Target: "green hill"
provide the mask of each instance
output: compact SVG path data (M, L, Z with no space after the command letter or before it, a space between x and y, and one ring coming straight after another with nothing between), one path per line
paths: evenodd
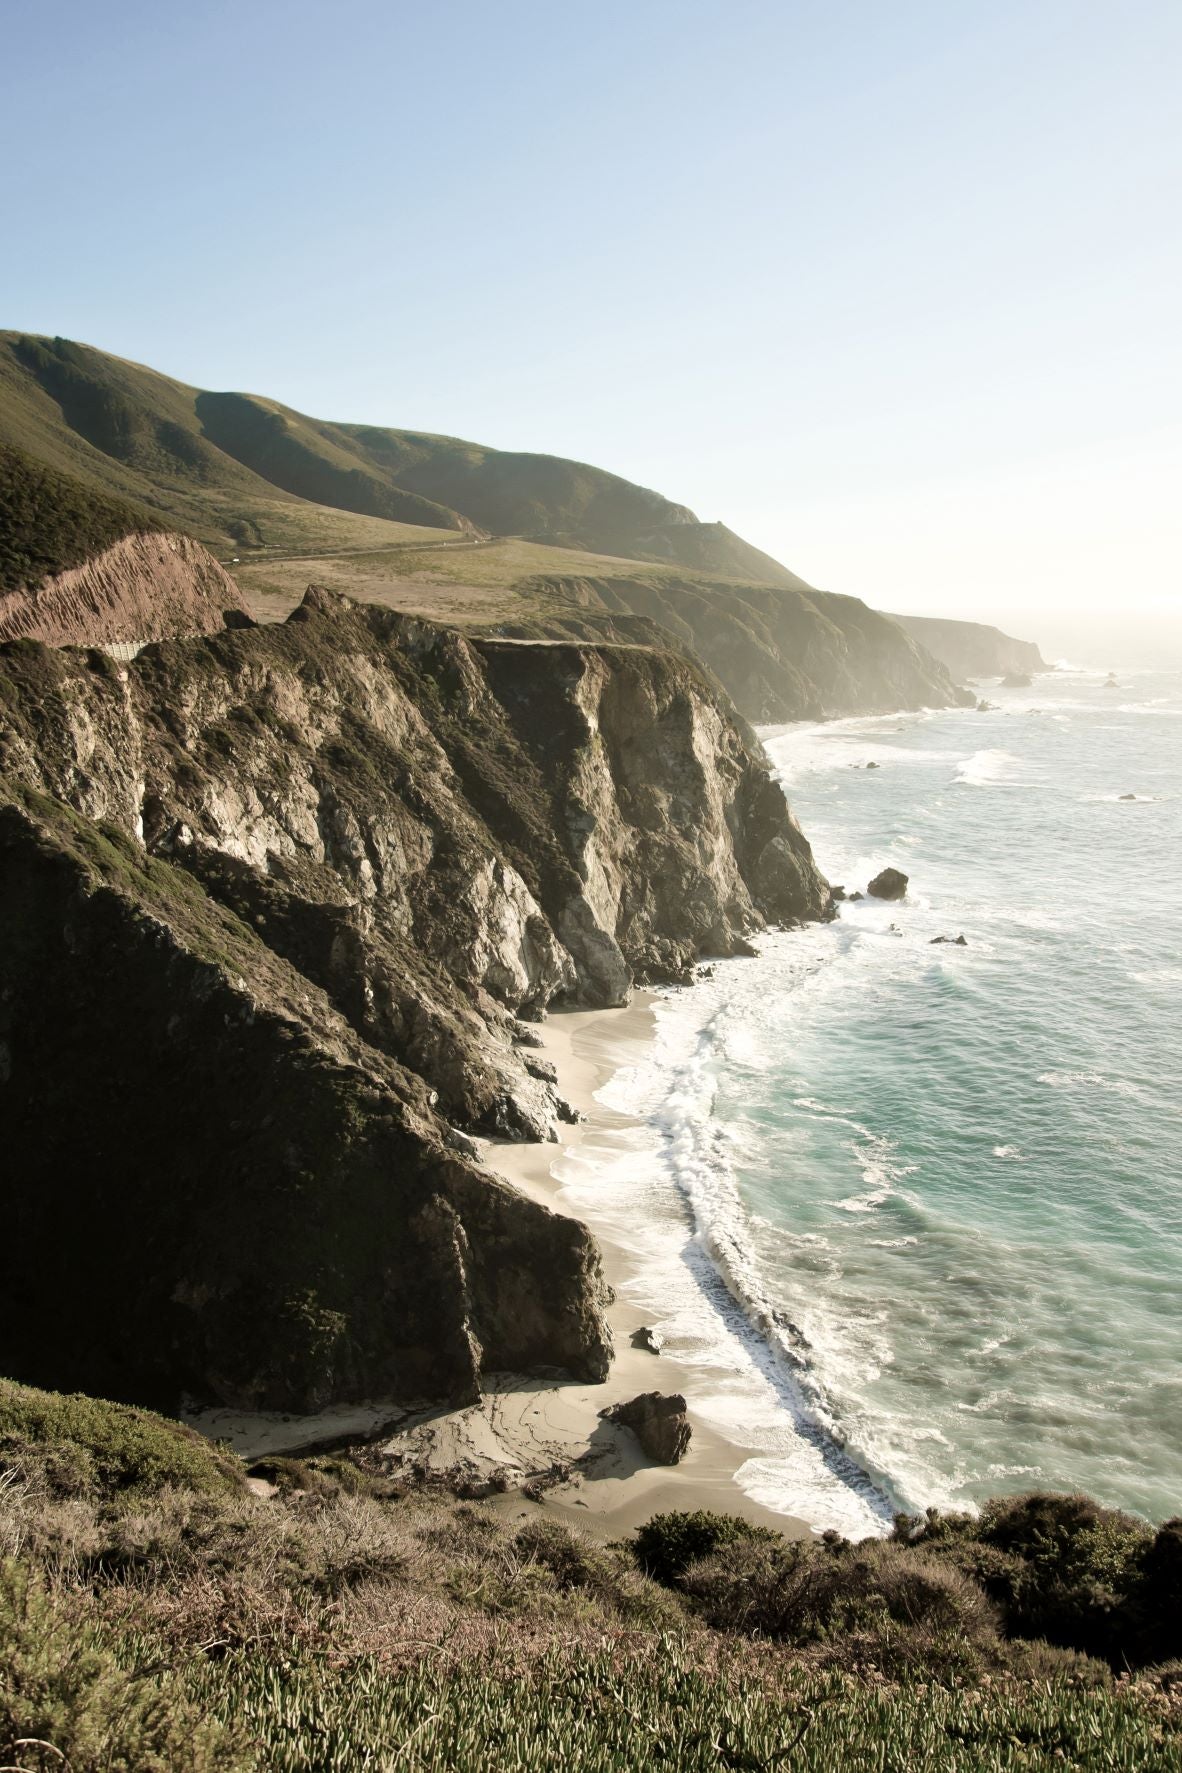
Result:
M136 507L150 522L197 537L228 562L258 617L275 620L297 605L310 581L454 625L538 636L619 638L678 645L706 661L748 719L772 721L949 704L959 698L949 672L895 622L854 599L820 592L719 523L700 523L689 509L599 468L553 456L501 451L446 436L314 419L259 395L202 391L79 343L4 332L0 336L0 442L75 482L92 500ZM14 561L55 555L72 529L75 549L102 530L72 495L41 541L26 532L9 546Z
M230 554L246 550L373 547L461 534L510 535L612 555L665 561L700 570L798 586L804 582L719 524L700 524L688 509L594 466L545 455L501 451L446 436L315 419L253 394L202 391L76 342L5 332L0 335L0 438L120 498L134 498L160 517ZM435 536L400 533L407 525Z

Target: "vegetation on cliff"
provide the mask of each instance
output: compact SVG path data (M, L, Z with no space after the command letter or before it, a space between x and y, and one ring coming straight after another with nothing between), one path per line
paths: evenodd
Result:
M129 534L156 527L147 513L129 502L111 497L71 477L56 472L19 449L0 443L0 592L38 585L47 577L80 564Z
M375 1765L535 1773L560 1765L579 1773L656 1769L918 1767L934 1770L1176 1769L1182 1766L1182 1713L1165 1647L1177 1618L1177 1586L1142 1595L1138 1638L1113 1636L1108 1605L1114 1571L1169 1566L1175 1526L1153 1532L1063 1497L1000 1504L979 1523L906 1523L891 1542L791 1541L719 1516L658 1517L632 1541L605 1547L523 1501L517 1516L390 1484L375 1449L303 1462L274 1494L251 1494L242 1482L218 1489L110 1482L102 1473L75 1416L67 1458L50 1423L41 1441L0 1447L0 1749L29 1772L66 1761L74 1773L127 1769L327 1770L344 1773ZM1108 1618L1108 1659L1049 1643L989 1596L1000 1559L1033 1599L1076 1596L1076 1626L1058 1635L1068 1646ZM92 1401L86 1420L97 1449L121 1434ZM645 1570L659 1544L678 1548L657 1583Z

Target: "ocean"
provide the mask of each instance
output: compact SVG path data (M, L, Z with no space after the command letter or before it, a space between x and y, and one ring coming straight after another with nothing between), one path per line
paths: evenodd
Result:
M569 1208L608 1222L638 1264L627 1294L704 1378L695 1410L756 1452L737 1473L742 1488L766 1505L854 1535L884 1530L896 1509L971 1507L990 1495L1033 1488L1078 1489L1157 1521L1182 1509L1182 1221L1182 675L1098 673L1062 667L1024 691L983 687L995 710L940 711L766 729L761 736L826 875L853 893L888 863L911 877L904 902L848 901L834 924L761 937L759 957L714 964L693 987L659 997L654 1042L600 1093L631 1122L581 1144L559 1166Z

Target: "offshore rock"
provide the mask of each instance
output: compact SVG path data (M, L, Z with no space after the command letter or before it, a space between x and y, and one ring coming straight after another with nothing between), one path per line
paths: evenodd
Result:
M869 895L882 900L893 901L902 899L906 893L910 877L892 867L888 867L879 873L868 885L867 891Z

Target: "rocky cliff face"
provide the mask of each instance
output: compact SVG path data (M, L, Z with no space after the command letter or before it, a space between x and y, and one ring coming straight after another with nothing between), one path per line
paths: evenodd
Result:
M546 627L649 640L662 633L707 663L747 720L770 723L971 703L973 698L957 686L948 670L894 619L874 611L856 598L815 591L798 582L790 587L667 579L592 578L534 580L535 588L570 605L570 618L549 618Z
M693 664L640 647L484 642L313 592L286 624L152 646L132 663L21 642L0 649L0 770L5 781L0 892L0 1096L10 1173L8 1211L24 1248L46 1253L0 1328L0 1366L23 1378L175 1404L181 1395L293 1409L359 1395L470 1397L485 1366L553 1364L600 1376L607 1360L596 1256L583 1230L523 1200L477 1165L457 1128L542 1137L563 1110L522 1022L554 1003L620 1003L636 978L682 977L699 954L731 954L761 924L825 915L829 894L762 758Z
M156 531L127 535L78 566L47 577L39 585L0 592L0 642L29 637L53 645L129 647L176 636L217 632L225 625L226 612L245 617L245 605L236 584L206 549L186 536Z
M995 627L984 624L923 617L898 616L894 618L910 635L945 665L958 682L973 678L1044 672L1050 669L1036 644L1013 638Z

